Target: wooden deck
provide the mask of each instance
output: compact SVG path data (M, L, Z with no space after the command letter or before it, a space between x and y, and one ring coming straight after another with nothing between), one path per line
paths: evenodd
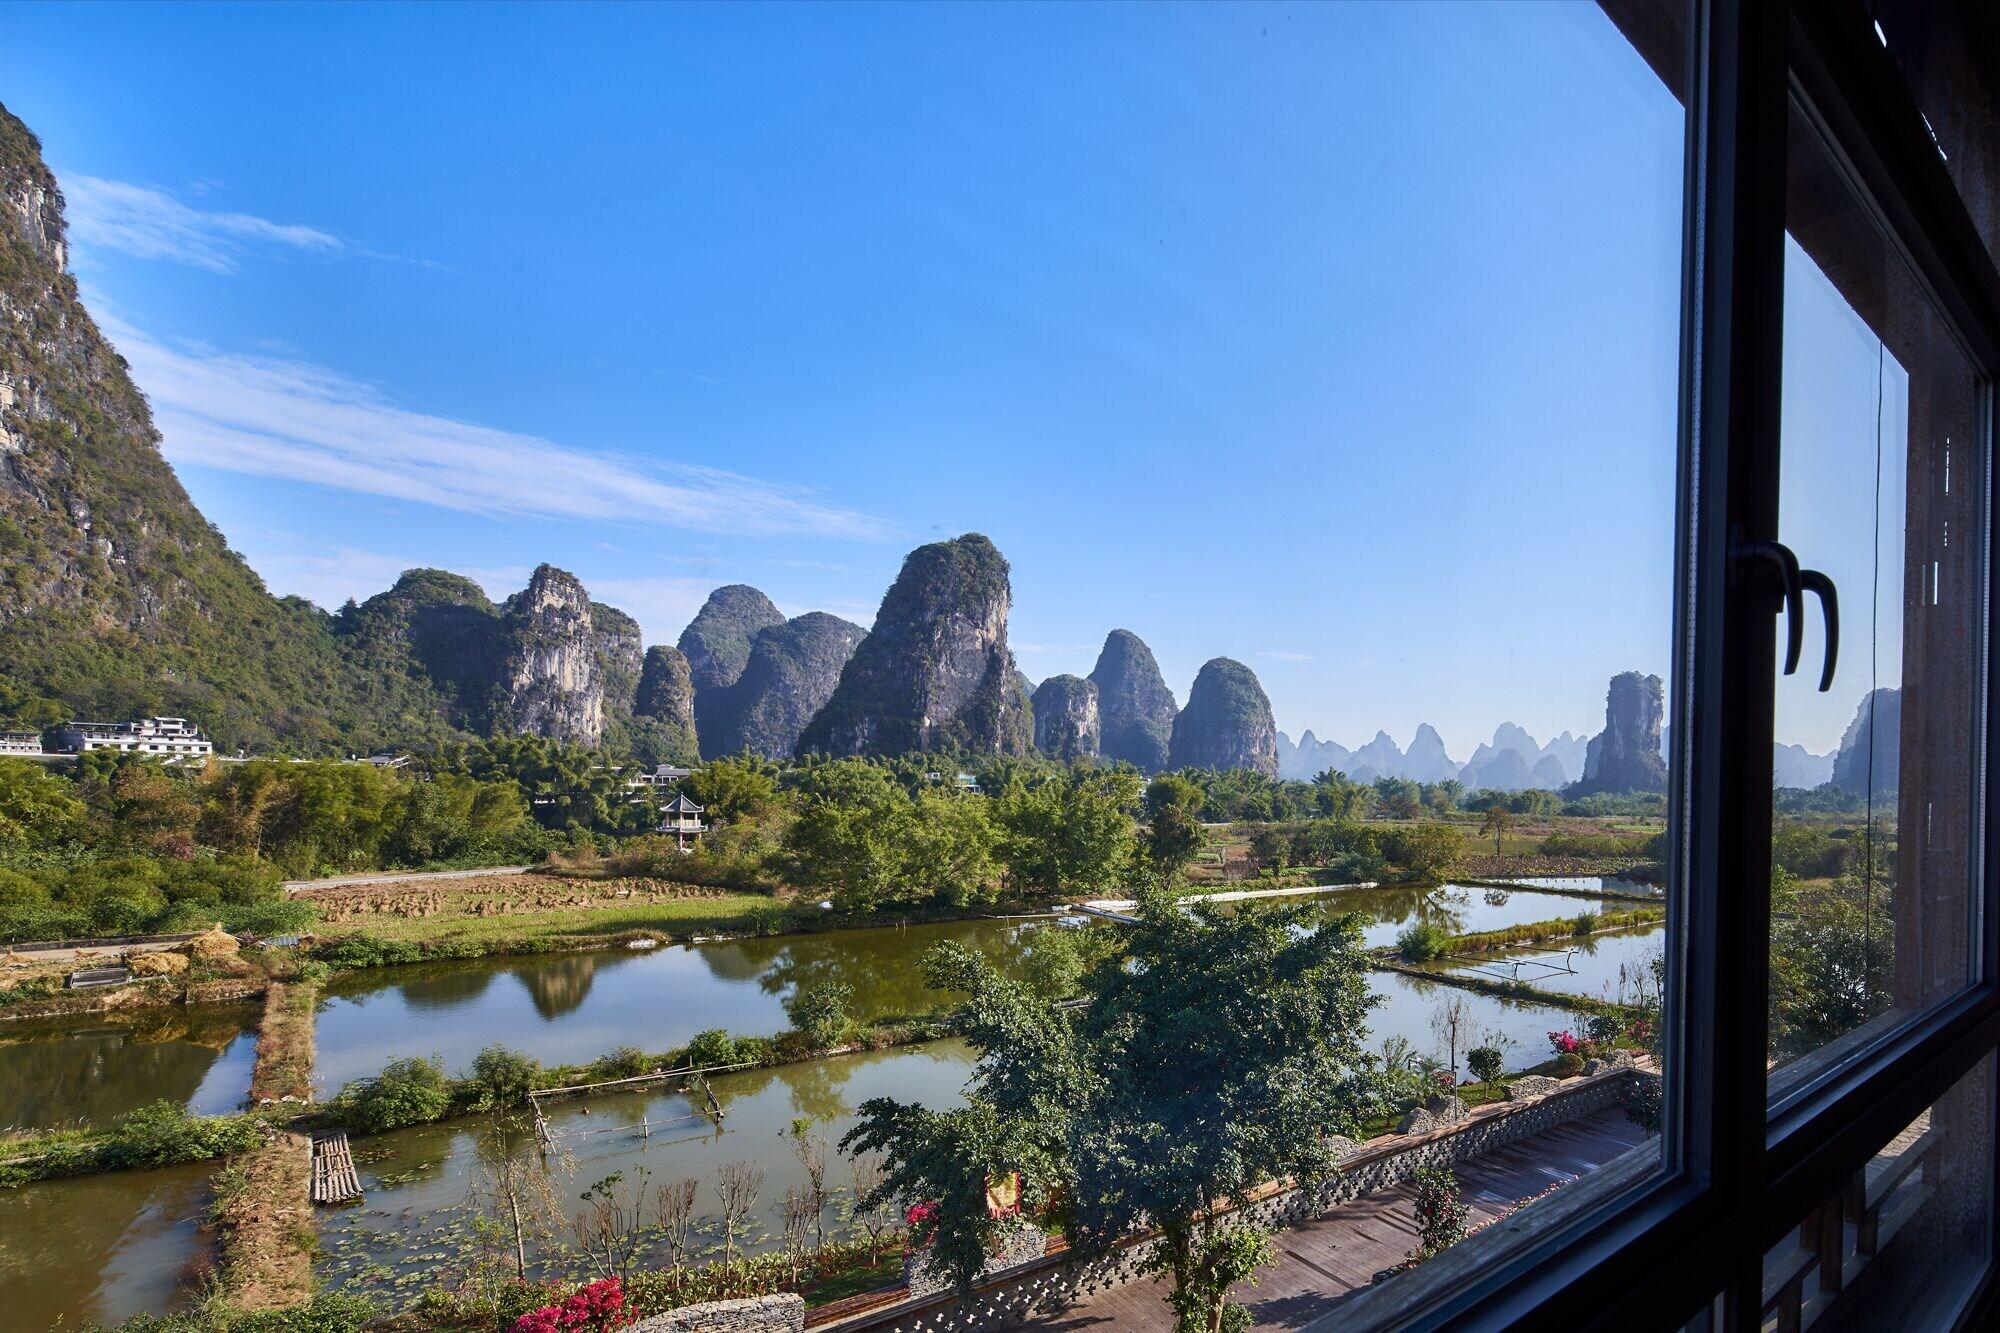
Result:
M1412 1187L1406 1184L1355 1201L1318 1220L1279 1233L1275 1239L1278 1261L1260 1273L1255 1286L1238 1286L1236 1298L1250 1309L1257 1328L1297 1329L1326 1313L1351 1293L1369 1286L1375 1274L1407 1258L1416 1245ZM1520 1142L1487 1152L1456 1167L1471 1226L1498 1216L1519 1201L1589 1174L1644 1141L1645 1135L1617 1108L1597 1112ZM1024 1327L1052 1333L1110 1333L1114 1330L1156 1330L1170 1325L1166 1280L1150 1278L1101 1291L1065 1309L1030 1320Z

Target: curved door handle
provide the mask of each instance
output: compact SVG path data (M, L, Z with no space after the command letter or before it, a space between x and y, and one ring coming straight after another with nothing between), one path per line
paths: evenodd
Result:
M1797 558L1787 546L1775 541L1739 541L1732 548L1732 559L1740 568L1754 564L1765 565L1775 570L1780 580L1787 617L1787 645L1783 673L1788 675L1796 673L1802 653L1803 641L1803 615L1802 576Z
M1829 577L1817 570L1803 570L1799 575L1801 587L1818 595L1823 612L1826 646L1819 692L1828 692L1835 674L1839 644L1839 613L1836 587Z

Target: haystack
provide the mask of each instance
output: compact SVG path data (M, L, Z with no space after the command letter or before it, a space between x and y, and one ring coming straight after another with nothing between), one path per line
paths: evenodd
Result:
M126 964L135 976L164 976L177 974L186 971L190 964L187 956L169 950L131 953L126 960Z
M237 957L241 947L238 941L218 924L209 930L196 935L188 941L185 947L191 957L203 960L218 960Z

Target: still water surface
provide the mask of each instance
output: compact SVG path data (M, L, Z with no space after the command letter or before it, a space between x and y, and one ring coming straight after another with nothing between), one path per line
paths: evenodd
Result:
M201 1115L240 1111L246 1100L255 1057L259 1009L253 1004L195 1009L163 1008L117 1017L94 1015L79 1019L0 1022L0 1126L39 1129L79 1124L103 1126L141 1105L164 1098Z
M198 1227L210 1201L208 1182L214 1164L198 1163L150 1171L129 1171L41 1183L0 1193L0 1327L27 1331L97 1322L111 1326L141 1312L162 1313L176 1306L206 1261L210 1250Z

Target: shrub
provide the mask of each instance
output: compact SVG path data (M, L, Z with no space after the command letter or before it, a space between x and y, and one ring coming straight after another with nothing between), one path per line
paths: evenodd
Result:
M725 1029L710 1029L698 1033L689 1043L685 1052L686 1063L699 1067L704 1067L736 1063L739 1059L736 1043Z
M814 1050L824 1051L837 1044L853 1025L848 1009L853 993L851 987L842 982L823 980L802 983L784 1003L785 1012L797 1031L803 1035Z
M365 968L422 961L426 955L422 945L408 941L390 941L364 935L343 937L317 946L312 950L312 958L339 969Z
M1439 957L1446 949L1450 936L1442 927L1428 922L1414 922L1398 934L1397 941L1398 952L1406 959L1413 962L1427 962Z
M205 1117L190 1115L184 1106L162 1099L132 1111L119 1120L101 1151L104 1165L119 1167L157 1167L216 1157L253 1148L261 1141L257 1123L246 1117L227 1116Z
M1598 929L1599 917L1597 913L1587 911L1578 914L1571 919L1572 933L1577 936L1586 936L1593 933Z
M560 1305L545 1306L521 1315L513 1327L513 1333L608 1333L633 1322L638 1312L627 1302L620 1277L614 1276L587 1284L579 1289Z
M347 1102L346 1115L349 1123L364 1133L377 1133L440 1119L451 1107L451 1093L441 1065L437 1060L408 1058L391 1061L378 1076L342 1091L342 1100Z
M1467 1064L1472 1073L1483 1082L1490 1085L1497 1081L1503 1070L1503 1057L1501 1051L1493 1047L1482 1046L1474 1048L1467 1053Z
M629 1044L614 1048L592 1063L590 1070L594 1079L601 1081L636 1077L647 1072L653 1067L653 1063L641 1048Z
M1416 1189L1415 1206L1419 1243L1412 1257L1419 1260L1427 1259L1465 1238L1469 1208L1458 1199L1459 1183L1449 1167L1426 1167L1415 1172L1412 1179Z
M474 1060L462 1087L468 1108L477 1111L489 1111L517 1105L526 1101L540 1071L540 1063L531 1057L495 1043L481 1050Z
M1582 1072L1585 1062L1583 1056L1578 1051L1568 1051L1558 1056L1556 1060L1556 1066L1560 1075L1564 1077L1570 1077Z
M1630 1097L1624 1106L1628 1117L1650 1136L1659 1132L1662 1112L1663 1081L1660 1077L1642 1074L1636 1080Z

